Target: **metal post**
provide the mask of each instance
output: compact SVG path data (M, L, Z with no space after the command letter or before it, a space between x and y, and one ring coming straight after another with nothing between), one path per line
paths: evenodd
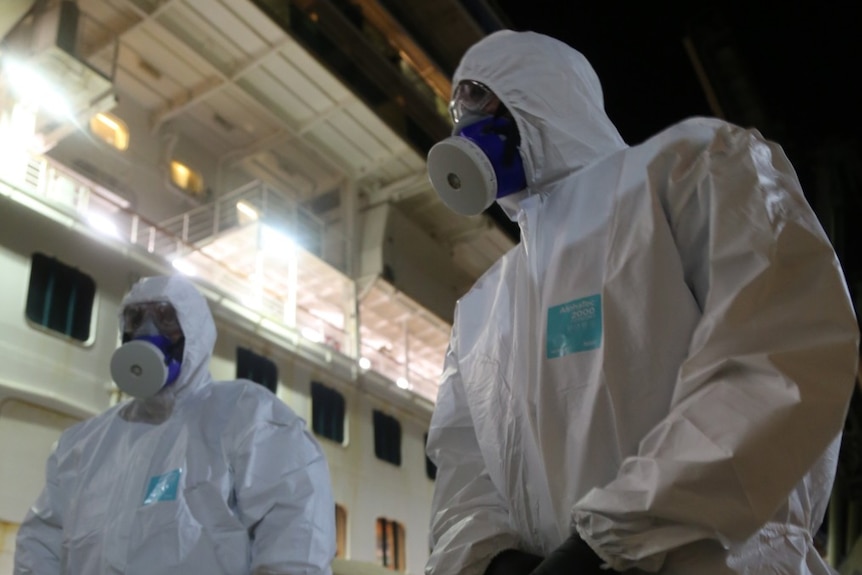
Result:
M132 244L137 244L138 240L138 235L139 217L137 214L133 214L132 219L130 234L130 239Z
M356 279L359 272L359 248L361 241L360 227L358 223L358 190L355 182L345 182L341 187L341 215L343 223L343 256L345 264L345 272L349 279L345 286L343 301L345 352L348 356L357 359L361 358L361 345L359 305Z
M409 363L410 365L409 344L409 315L403 322L403 335L404 357L404 374L403 376L409 385L410 378Z
M289 246L288 261L288 276L287 280L288 286L287 297L284 306L284 323L291 328L295 328L297 324L297 295L298 273L298 257L296 245Z
M220 216L221 206L222 200L220 199L215 202L214 211L214 216L212 230L212 235L214 238L218 234L220 227Z

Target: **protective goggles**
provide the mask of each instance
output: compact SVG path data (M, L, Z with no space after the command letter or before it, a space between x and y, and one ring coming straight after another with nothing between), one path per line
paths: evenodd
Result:
M123 322L123 332L128 333L134 333L143 325L148 317L162 334L174 334L182 330L174 306L168 302L146 302L144 303L130 304L124 308L122 316Z
M487 86L479 82L471 80L463 80L456 86L448 109L453 122L456 126L467 115L493 115L501 103L499 99Z

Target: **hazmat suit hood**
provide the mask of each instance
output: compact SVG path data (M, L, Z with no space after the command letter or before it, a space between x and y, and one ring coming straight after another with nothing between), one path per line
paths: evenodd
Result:
M185 340L180 373L176 381L160 390L154 397L146 399L133 399L120 415L126 419L148 421L156 423L168 417L177 401L211 382L208 366L216 340L216 330L212 315L205 299L190 280L180 275L144 277L136 283L122 301L119 320L120 333L124 331L122 312L128 305L147 302L170 302L175 309Z
M605 112L600 82L593 68L582 54L560 41L535 33L504 30L491 34L468 49L454 75L453 87L463 80L479 81L494 92L514 117L521 137L521 154L526 173L527 187L525 191L496 200L511 218L516 219L519 202L529 195L550 192L552 183L626 146L624 141Z

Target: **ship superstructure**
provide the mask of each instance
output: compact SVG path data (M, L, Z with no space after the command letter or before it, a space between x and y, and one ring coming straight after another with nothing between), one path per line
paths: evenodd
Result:
M119 298L138 277L158 273L183 273L192 276L211 304L220 334L211 370L216 379L250 378L268 387L305 419L323 443L333 475L340 558L419 574L428 554L428 514L435 473L423 450L455 301L488 266L514 244L488 217L460 218L445 210L427 181L422 143L445 133L446 74L434 68L382 4L364 6L366 33L353 39L355 62L337 60L345 46L326 52L334 29L351 14L326 2L269 3L246 0L83 0L12 3L20 15L4 20L0 84L0 386L0 537L0 573L10 573L15 528L42 486L45 459L62 430L122 399L108 372L109 357L118 344L117 317ZM368 77L365 54L395 54L376 78ZM379 90L392 72L405 89Z

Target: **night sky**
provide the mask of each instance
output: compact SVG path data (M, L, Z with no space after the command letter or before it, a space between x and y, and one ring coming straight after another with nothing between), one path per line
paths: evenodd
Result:
M835 136L859 139L862 96L858 83L862 64L862 32L853 2L819 1L807 0L799 2L680 0L595 0L591 2L538 0L497 0L497 4L516 29L530 29L557 37L584 53L596 69L603 83L607 111L629 144L637 143L681 118L711 113L682 40L711 4L732 36L742 68L768 120L759 128L780 127L769 137L816 138Z

